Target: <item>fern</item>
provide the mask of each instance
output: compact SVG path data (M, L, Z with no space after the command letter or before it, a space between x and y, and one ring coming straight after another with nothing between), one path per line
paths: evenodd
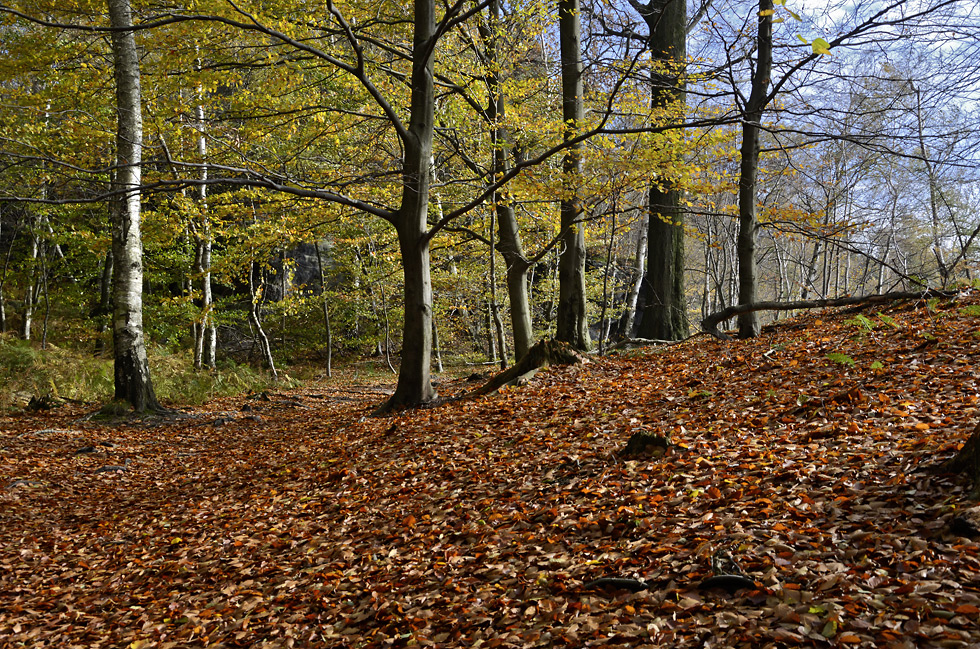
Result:
M895 329L900 329L901 327L896 321L895 319L889 316L882 313L878 313L878 317L882 322Z
M849 356L843 353L831 352L826 355L827 358L833 362L841 365L845 365L853 368L856 364L855 360Z
M846 320L845 324L858 328L865 331L873 331L874 325L872 321L864 315L858 314L853 318Z

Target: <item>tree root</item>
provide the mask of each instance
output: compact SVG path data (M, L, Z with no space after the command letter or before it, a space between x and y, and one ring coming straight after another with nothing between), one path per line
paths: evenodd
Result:
M505 385L516 385L527 381L539 370L550 365L566 365L577 364L585 362L584 357L568 344L563 342L547 339L542 339L530 348L527 353L518 363L506 370L495 375L482 386L470 394L470 396L481 396L495 392Z

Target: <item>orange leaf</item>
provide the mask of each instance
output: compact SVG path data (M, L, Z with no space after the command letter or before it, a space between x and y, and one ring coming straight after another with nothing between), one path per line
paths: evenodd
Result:
M404 526L410 528L414 527L416 523L416 519L413 515L409 515L403 522Z

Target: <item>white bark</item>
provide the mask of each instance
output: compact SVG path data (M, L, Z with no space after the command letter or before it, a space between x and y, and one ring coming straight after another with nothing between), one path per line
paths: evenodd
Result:
M195 328L195 367L199 369L204 366L214 369L216 362L216 330L212 313L213 303L211 280L211 257L212 247L207 198L208 169L207 164L207 143L205 133L205 117L203 105L198 105L195 110L198 123L198 135L197 140L198 152L203 164L200 173L199 201L202 217L200 228L196 235L195 272L201 279L201 310L200 321Z
M114 29L111 36L116 87L117 117L117 162L112 185L113 197L111 207L115 271L113 289L114 305L113 330L116 398L129 401L137 412L159 408L151 383L145 346L142 313L142 285L143 281L140 200L142 140L143 136L141 108L140 79L137 47L132 27L130 0L107 0L111 24Z

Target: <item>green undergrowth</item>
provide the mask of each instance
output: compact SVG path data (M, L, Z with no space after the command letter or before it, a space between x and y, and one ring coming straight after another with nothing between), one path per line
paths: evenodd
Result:
M113 364L110 356L96 357L89 353L49 345L43 351L37 343L0 338L0 409L16 409L25 407L33 397L50 397L90 403L111 401L113 393ZM263 390L273 386L267 372L247 365L238 365L231 362L220 363L218 371L195 370L190 353L173 354L159 349L150 349L149 360L154 387L159 399L167 405L199 405L213 398ZM285 376L278 387L297 387L297 380Z

